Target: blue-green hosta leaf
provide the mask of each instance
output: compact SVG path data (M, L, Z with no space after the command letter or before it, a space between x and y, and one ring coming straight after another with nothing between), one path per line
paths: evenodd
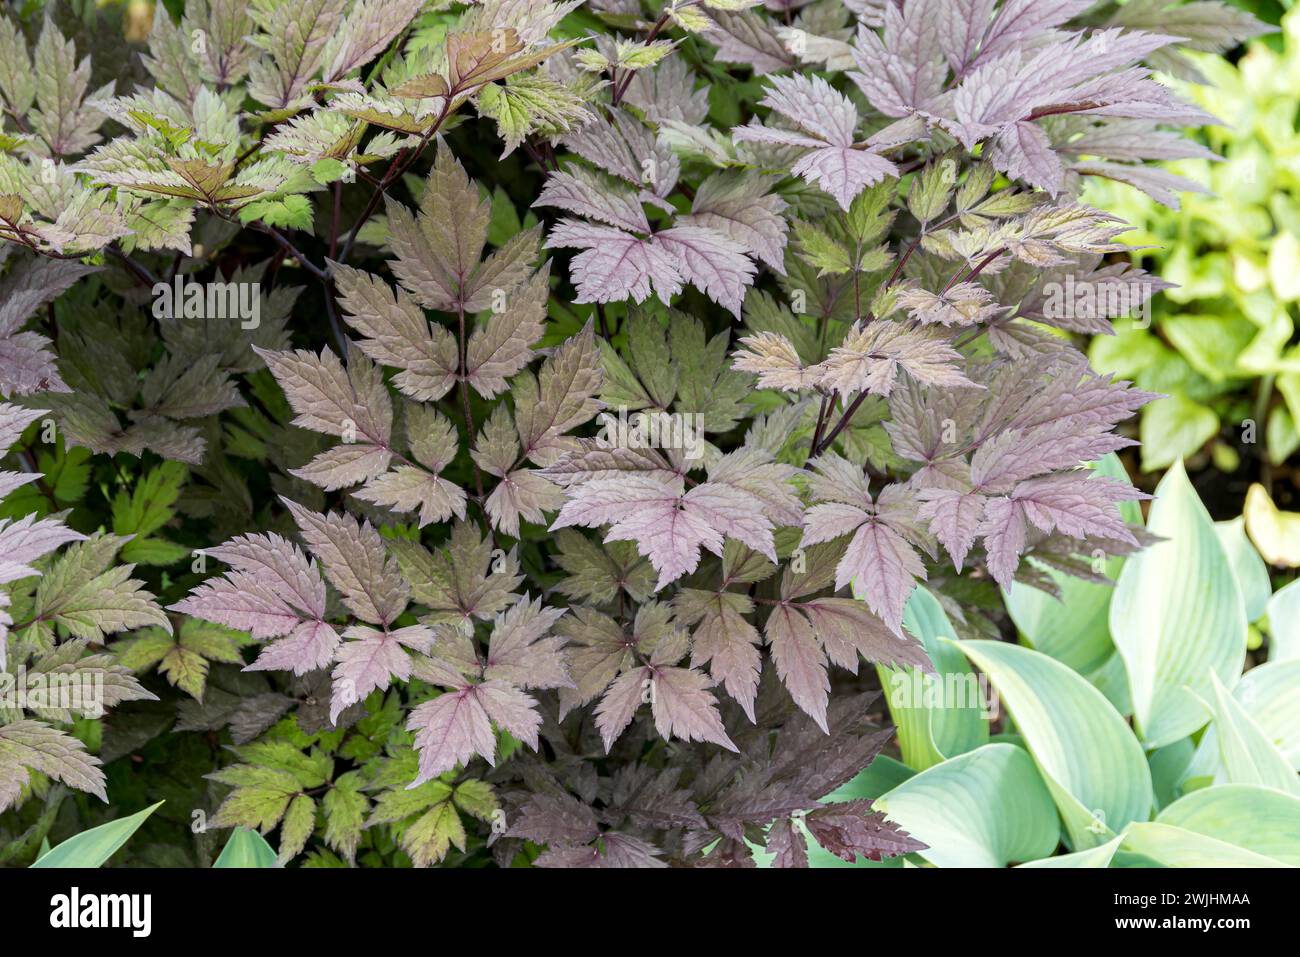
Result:
M1123 836L1117 836L1106 843L1087 850L1027 862L1020 867L1047 868L1108 868L1123 841Z
M1133 824L1124 834L1124 847L1171 867L1273 867L1300 866L1300 797L1258 785L1226 784L1193 792L1162 811L1153 822Z
M1239 517L1231 521L1215 523L1215 531L1228 559L1242 596L1248 622L1255 622L1265 613L1272 591L1272 587L1267 566L1247 536L1244 518Z
M937 598L923 587L916 587L905 606L903 621L907 631L921 640L935 668L934 674L926 674L915 668L897 669L878 666L877 671L888 700L904 763L919 771L986 743L988 739L988 723L984 715L984 701L974 672L961 654L947 641L956 635Z
M1164 539L1128 559L1121 573L1110 609L1111 634L1127 668L1136 726L1148 749L1171 743L1201 728L1209 718L1197 697L1209 698L1211 668L1226 685L1234 684L1241 672L1246 650L1246 618L1242 598L1226 554L1209 517L1179 461L1161 479L1149 517L1149 530Z
M1116 650L1101 667L1086 676L1089 682L1100 691L1118 712L1125 717L1131 716L1133 712L1132 700L1123 658Z
M1104 843L1131 821L1147 821L1153 802L1151 774L1141 747L1124 720L1098 690L1062 663L1041 653L1012 644L983 640L957 642L957 646L985 673L996 688L1040 770L1059 809L1072 847L1078 851Z
M1214 697L1210 703L1213 713L1220 760L1227 783L1242 784L1256 784L1300 795L1300 781L1290 763L1262 729L1218 679L1216 675L1212 675Z
M1267 608L1270 632L1269 662L1274 662L1300 659L1300 579L1280 589L1270 598Z
M918 853L929 862L942 867L1002 867L1013 861L1033 860L1049 855L1059 844L1060 826L1052 800L1028 753L1015 745L994 743L963 753L913 776L875 801L873 806L929 848Z
M1174 802L1180 795L1180 787L1186 777L1196 751L1196 746L1190 736L1151 752L1147 756L1152 775L1153 787L1157 808L1162 808Z
M1110 637L1108 614L1114 590L1112 586L1075 577L1053 569L1045 569L1062 593L1059 599L1039 589L1017 582L1003 592L1007 609L1027 645L1061 661L1083 675L1102 667L1115 650ZM1091 466L1098 475L1128 482L1124 466L1113 452ZM1135 500L1118 504L1126 524L1141 524L1141 508ZM1113 580L1118 576L1124 560L1120 557L1099 555L1105 574Z
M1170 867L1257 868L1264 867L1280 867L1284 865L1233 844L1216 840L1186 829L1157 822L1132 824L1123 837L1123 847L1128 851L1139 854L1161 866Z
M70 838L40 857L32 866L38 868L98 868L122 847L151 814L163 803L161 801L137 813L85 831Z
M254 830L246 827L239 827L234 830L221 853L213 864L213 868L276 868L276 852L263 837Z
M1261 745L1277 752L1292 773L1300 769L1300 660L1270 662L1249 670L1232 690L1230 701L1226 701L1219 710L1229 713L1225 720L1235 725L1234 740L1256 741L1262 737ZM1220 741L1220 722L1216 719L1202 735L1194 757L1181 779L1186 789L1213 782L1253 783L1232 775L1221 756L1225 743ZM1228 742L1227 747L1231 750L1236 746Z

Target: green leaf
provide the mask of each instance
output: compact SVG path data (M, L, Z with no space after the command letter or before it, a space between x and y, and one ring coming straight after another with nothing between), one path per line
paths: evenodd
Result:
M513 236L523 231L525 225L521 222L513 201L501 186L496 186L491 196L491 217L489 222L488 241L493 247L501 247Z
M1157 471L1168 467L1180 459L1193 455L1219 431L1219 416L1211 409L1178 393L1151 403L1143 408L1140 421L1141 459L1143 472Z
M1241 593L1248 622L1255 622L1264 615L1272 592L1272 587L1267 566L1246 534L1244 516L1228 521L1215 523L1215 530L1222 545Z
M1300 566L1300 513L1278 509L1265 487L1255 482L1248 489L1243 510L1243 515L1247 532L1264 560L1270 564L1278 567L1293 568Z
M1118 836L1106 843L1087 850L1030 861L1019 866L1038 868L1107 868L1111 866L1112 859L1124 840L1122 836Z
M39 772L47 777L92 794L107 802L105 775L100 768L100 759L88 752L84 742L70 734L42 722L23 719L0 726L0 811L5 811L31 793L33 786L31 771Z
M240 758L253 764L287 773L292 776L302 789L312 789L320 786L330 779L333 769L333 758L323 751L314 748L305 755L297 746L286 741L269 741L251 744L233 749Z
M221 777L224 783L240 784L222 803L212 821L213 825L219 827L243 825L257 828L266 833L282 819L292 798L298 793L296 783L285 773L268 769L252 769L246 774L227 773Z
M1282 465L1300 446L1300 431L1297 430L1295 421L1287 407L1282 404L1271 410L1266 427L1266 443L1270 462L1275 465Z
M1295 660L1300 659L1300 578L1280 589L1270 598L1267 608L1270 635L1269 662Z
M1300 797L1257 785L1226 784L1196 791L1164 809L1153 822L1133 824L1124 835L1124 846L1170 867L1263 867L1300 866Z
M161 801L135 814L88 830L68 839L39 858L32 866L39 868L97 868L103 865L138 829L151 814L165 802Z
M1157 807L1163 807L1172 803L1179 795L1179 789L1182 782L1186 777L1197 748L1191 738L1185 738L1148 753L1148 763L1151 769L1153 784Z
M124 561L149 565L162 566L171 565L192 555L189 547L157 538L136 538L126 543L120 555Z
M305 755L296 744L282 740L271 740L238 747L232 749L244 763L227 766L207 776L211 779L235 788L225 799L210 822L215 827L244 825L258 828L263 834L285 819L282 841L292 847L306 814L306 807L296 800L303 792L320 787L332 777L334 758L318 748ZM292 809L298 816L291 823L286 816Z
M677 394L677 408L686 411L703 413L706 432L727 432L746 416L746 403L752 395L752 376L732 370L728 354L730 333L724 330L709 338L701 320L671 309L669 333L670 348L678 365L679 379Z
M401 843L417 866L428 866L444 859L452 844L462 851L465 847L466 834L459 815L449 800L436 805L407 827L401 829Z
M893 261L894 256L885 243L871 248L864 249L855 267L857 272L868 273L881 271Z
M1277 751L1291 772L1300 768L1300 660L1272 661L1249 670L1232 690L1230 702L1222 710L1243 715L1245 732L1253 739L1256 731L1268 747ZM1203 732L1194 756L1179 780L1188 789L1198 780L1220 783L1229 780L1221 752L1219 721L1215 721Z
M799 247L799 254L804 261L818 270L818 276L843 274L853 268L850 251L834 240L822 230L806 222L796 221L794 227Z
M907 200L908 209L921 223L927 223L940 215L950 203L956 186L956 179L959 168L957 160L949 154L926 166L912 181Z
M893 202L894 190L892 183L884 182L860 192L849 205L849 213L844 218L850 236L861 246L869 246L881 240L893 224L894 214L889 205Z
M277 857L277 863L283 867L303 849L315 826L316 810L316 802L311 797L300 793L290 804L284 816L281 826L280 848Z
M326 825L324 835L326 843L343 855L350 862L354 861L357 846L360 842L369 801L359 790L363 782L358 772L353 771L342 775L324 796L322 802Z
M143 538L157 531L175 516L174 505L190 472L181 462L164 462L141 479L135 481L134 487L129 494L123 490L113 498L113 533Z
M1097 688L1123 717L1131 717L1133 710L1127 675L1123 660L1118 652L1114 652L1103 665L1086 676L1090 684Z
M115 643L112 647L122 665L136 672L141 672L157 666L170 683L202 702L210 661L243 665L243 659L239 649L250 640L248 634L193 618L186 618L182 623L178 635L172 635L160 628L152 627L139 630L134 636Z
M1211 674L1214 696L1211 703L1220 761L1223 768L1225 783L1256 784L1300 795L1300 779L1287 759L1234 697L1224 688L1217 675ZM1292 668L1289 677L1300 677L1300 671Z
M1062 663L1038 652L1003 642L976 640L956 644L983 671L996 688L1035 761L1059 809L1074 851L1101 845L1131 821L1148 819L1153 803L1151 775L1143 750L1124 720L1098 690Z
M1197 371L1214 382L1222 382L1230 378L1242 376L1236 365L1237 355L1247 347L1257 331L1255 324L1241 316L1183 315L1165 317L1161 323L1161 328L1170 341Z
M251 640L247 633L227 628L213 623L187 617L182 623L179 632L178 642L181 647L199 654L208 660L230 664L244 664L239 649Z
M656 316L641 308L634 307L629 310L628 322L626 326L633 367L639 381L643 383L654 405L662 409L667 409L676 395L679 373L667 341L666 332Z
M635 71L654 65L672 52L674 45L671 41L658 40L648 45L638 41L629 41L619 42L616 47L616 62L618 67Z
M489 785L481 780L470 779L463 782L456 787L453 798L455 805L462 811L480 820L490 821L499 808L499 804Z
M137 672L145 670L158 664L175 646L174 637L160 628L145 628L137 632L133 637L114 643L111 648L121 665Z
M248 827L240 827L235 829L218 858L213 864L213 868L276 868L276 852L262 836Z
M905 606L904 623L906 630L920 640L935 668L934 674L923 673L915 668L895 669L877 665L880 683L886 694L904 763L915 770L920 771L986 743L989 733L983 698L975 673L964 657L950 642L956 633L937 599L923 587L916 587Z
M31 106L35 96L37 79L22 31L6 16L0 19L0 91L14 112L20 115L26 112Z
M1050 795L1027 752L1013 744L991 743L947 760L911 777L875 801L873 806L929 848L918 855L940 867L1002 867L1013 861L1035 860L1051 853L1060 841L1060 824Z
M259 220L272 227L283 227L307 231L312 230L313 210L309 198L299 194L290 194L280 199L258 200L241 207L238 214L241 222L248 223Z
M668 8L667 12L673 22L683 29L690 33L702 33L714 27L714 23L706 14L694 7L685 5L675 5Z
M1226 684L1234 684L1241 672L1246 652L1246 620L1242 599L1225 552L1209 516L1193 488L1180 461L1161 479L1149 516L1149 531L1164 539L1128 559L1120 575L1110 612L1111 636L1124 660L1133 702L1136 729L1148 748L1156 748L1187 736L1209 720L1200 700L1211 697L1210 669Z
M1115 336L1095 336L1088 349L1090 364L1099 372L1112 374L1119 378L1131 379L1175 357L1173 352L1148 330L1120 320L1116 323Z
M41 626L53 622L63 626L74 636L102 642L103 635L154 624L170 631L170 622L138 579L130 579L131 565L113 565L114 558L123 543L119 536L98 534L72 546L60 556L47 574L41 578L37 588L35 609Z
M57 501L62 504L78 503L85 494L89 482L91 451L85 447L77 446L64 450L61 436L55 453L41 452L38 456L38 470L44 473L46 483L52 490Z
M493 84L483 87L478 98L477 107L481 115L497 120L498 133L505 143L507 154L512 151L531 133L552 137L568 132L580 125L590 115L581 96L564 84L539 71L535 73L512 76L503 84Z
M165 656L159 665L159 669L167 678L169 682L198 700L202 699L208 668L208 661L197 653L182 647L177 646Z
M640 382L632 368L619 354L615 348L602 338L597 341L601 356L603 374L600 396L606 407L616 409L621 407L631 411L642 409L651 405L652 401L644 385Z

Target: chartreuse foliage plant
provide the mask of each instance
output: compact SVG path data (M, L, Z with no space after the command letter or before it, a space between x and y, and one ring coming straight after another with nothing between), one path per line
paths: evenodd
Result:
M1078 346L1166 285L1123 259L1125 222L1078 197L1090 178L1121 179L1171 203L1185 184L1146 162L1202 152L1171 129L1215 118L1151 77L1260 32L1255 19L1219 2L1096 4L1083 0L818 0L814 2L499 0L194 0L157 6L144 48L112 42L51 6L0 19L0 386L7 465L0 562L6 599L5 675L61 675L102 689L88 704L17 695L0 710L0 807L6 860L28 864L42 843L166 799L115 860L180 865L667 867L874 861L1001 864L1047 858L1061 847L1099 861L1129 840L1146 861L1200 860L1217 841L1266 861L1288 853L1215 830L1233 805L1275 809L1280 765L1244 782L1268 738L1245 740L1238 712L1247 623L1217 534L1176 487L1155 502L1148 534L1113 453L1133 443L1115 430L1154 394L1091 368ZM1106 642L1055 621L1035 651L1003 640L1002 592L1014 607L1101 587L1121 565ZM1191 747L1198 777L1225 780L1159 811L1149 757ZM982 699L935 706L923 675L991 683L1007 706L993 728ZM1196 644L1155 597L1209 574Z
M1089 353L1096 368L1135 379L1140 386L1168 396L1143 409L1140 428L1142 469L1161 470L1180 457L1205 461L1208 451L1221 471L1236 471L1242 453L1268 467L1282 465L1300 448L1300 349L1294 342L1300 292L1300 134L1296 120L1300 104L1300 9L1293 8L1281 19L1280 48L1256 40L1235 64L1209 55L1189 54L1207 84L1176 81L1176 89L1225 121L1199 133L1205 149L1167 164L1170 171L1195 182L1200 190L1170 209L1135 190L1114 184L1090 186L1087 198L1122 216L1136 227L1123 240L1136 246L1133 258L1175 285L1154 305L1150 323L1123 322L1116 337L1095 340Z

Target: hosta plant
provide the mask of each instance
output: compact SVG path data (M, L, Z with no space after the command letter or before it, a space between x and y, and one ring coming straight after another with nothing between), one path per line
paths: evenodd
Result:
M132 705L78 732L109 755L162 754L177 762L171 845L160 822L142 860L209 863L219 828L275 830L278 862L334 865L749 866L759 853L793 866L822 851L842 860L898 858L938 846L887 816L897 799L822 802L873 764L899 727L902 752L946 756L946 741L913 738L911 705L893 698L887 676L948 669L955 653L933 637L945 617L990 674L1003 652L999 587L1063 592L1058 572L1095 579L1151 538L1120 512L1143 496L1115 474L1082 467L1132 443L1114 430L1153 396L1091 368L1076 344L1165 285L1118 258L1125 223L1077 197L1090 176L1122 178L1168 201L1181 185L1143 163L1182 148L1168 127L1214 119L1151 78L1151 66L1183 62L1180 47L1224 46L1256 31L1254 20L1214 2L1158 33L1129 18L1152 4L954 0L781 3L502 0L465 4L404 0L212 1L157 8L137 83L101 86L54 20L0 26L5 149L0 155L0 231L15 302L0 367L20 452L68 482L12 492L15 510L71 513L91 537L40 579L14 569L13 605L27 588L112 590L110 609L15 616L53 656L103 655ZM1143 734L1190 735L1194 712L1172 672L1176 712L1139 712ZM1082 848L1093 819L1063 803L1069 842ZM164 615L111 558L144 565ZM1023 750L996 744L1009 773L1033 781ZM54 822L24 806L28 842ZM1061 288L1092 290L1091 305L1061 304Z
M118 851L161 804L160 802L137 813L75 835L55 848L49 848L46 842L32 867L45 868L99 868ZM246 828L235 829L213 866L219 868L274 867L275 852L256 832Z
M1020 644L961 639L932 594L918 590L907 609L940 666L932 676L896 672L885 677L887 692L906 717L899 720L902 763L885 756L830 798L831 803L867 799L928 846L916 858L937 866L1279 866L1300 865L1300 757L1295 689L1300 686L1295 581L1272 593L1268 569L1237 523L1213 523L1178 462L1161 481L1148 519L1161 542L1111 567L1115 588L1089 584L1069 592L1051 615L1037 596L1015 585L1007 601L1021 632ZM1267 647L1248 652L1248 624L1266 622ZM1111 663L1090 671L1082 649ZM928 682L934 694L908 698ZM1195 609L1182 598L1191 593L1201 598Z

